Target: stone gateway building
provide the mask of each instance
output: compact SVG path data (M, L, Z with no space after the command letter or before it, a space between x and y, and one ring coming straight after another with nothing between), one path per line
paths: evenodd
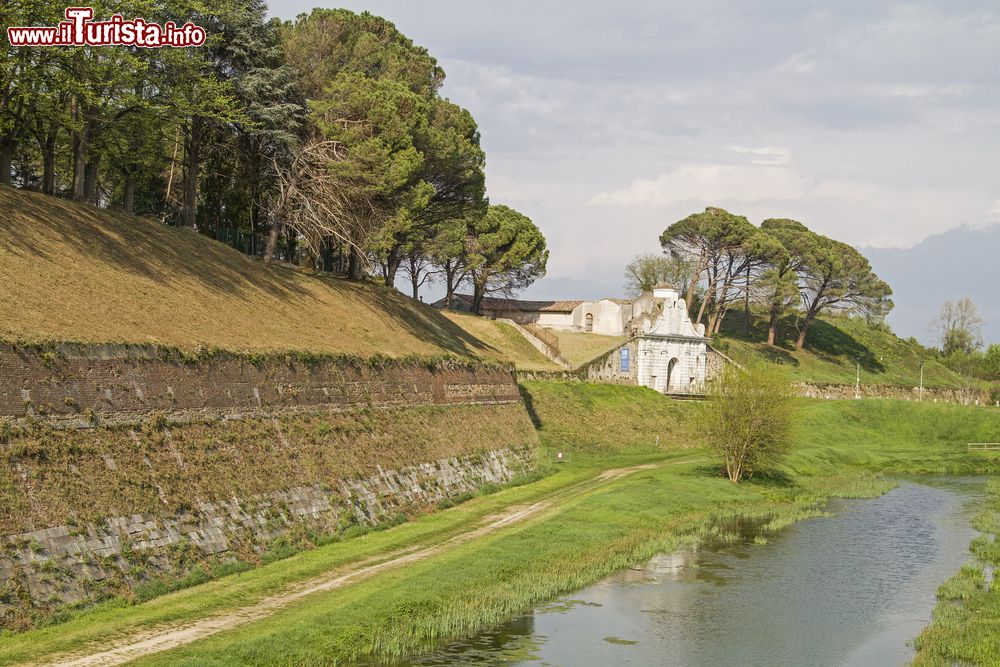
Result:
M686 304L674 287L660 284L654 288L652 295L655 306L655 313L644 319L641 326L629 341L594 361L586 370L588 379L616 383L642 385L668 395L700 395L706 392L706 382L720 370L725 358L709 348L703 324L694 325L689 317Z

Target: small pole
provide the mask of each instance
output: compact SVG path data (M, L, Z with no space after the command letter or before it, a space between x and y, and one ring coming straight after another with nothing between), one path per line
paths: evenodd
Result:
M856 387L856 392L855 397L857 401L861 398L860 389L860 363L857 364Z
M919 400L922 401L923 388L924 374L924 363L922 360L920 368L920 375Z

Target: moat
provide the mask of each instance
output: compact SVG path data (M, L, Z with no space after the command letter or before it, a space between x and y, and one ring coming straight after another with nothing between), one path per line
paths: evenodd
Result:
M473 638L451 644L412 662L421 665L507 664L568 666L589 665L904 665L913 658L912 641L930 620L937 588L969 559L968 544L975 535L969 521L982 490L982 478L935 477L909 480L882 497L868 500L833 500L828 507L831 515L797 523L755 545L753 536L731 545L690 547L617 574L597 584L561 598Z

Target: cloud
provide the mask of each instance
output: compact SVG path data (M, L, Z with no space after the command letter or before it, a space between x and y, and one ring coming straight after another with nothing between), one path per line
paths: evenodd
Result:
M712 164L708 165L684 165L651 179L636 179L626 188L598 193L588 200L588 205L650 206L660 207L682 202L698 201L703 202L776 200L799 199L815 189L809 179L790 169L781 167Z
M779 166L787 164L791 161L791 151L786 148L773 147L769 146L757 147L749 147L737 145L731 145L728 149L742 155L756 156L751 161L752 164L768 166Z
M888 86L884 90L884 94L890 97L902 97L912 99L934 97L947 97L960 96L964 95L970 91L970 86L959 84L953 84L936 86L925 84L893 84Z
M778 67L779 71L789 71L798 74L805 74L813 71L817 63L810 50L805 52L799 53L793 55L785 61Z

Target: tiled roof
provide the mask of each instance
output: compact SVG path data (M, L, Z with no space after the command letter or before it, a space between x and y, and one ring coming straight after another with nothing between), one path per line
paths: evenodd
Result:
M481 308L490 310L501 311L546 312L570 312L582 303L582 300L534 301L512 299L493 297L484 297ZM467 294L459 294L455 293L454 298L471 304L473 297ZM434 305L444 304L443 298Z

